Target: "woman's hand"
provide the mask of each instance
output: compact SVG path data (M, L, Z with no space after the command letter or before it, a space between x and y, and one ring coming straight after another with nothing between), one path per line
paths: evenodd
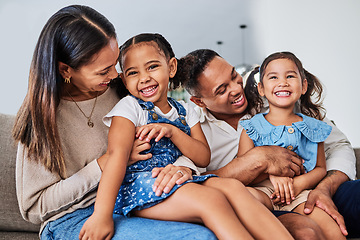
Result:
M174 126L170 124L162 123L152 123L140 127L136 129L136 138L139 138L140 140L144 140L149 143L151 139L155 138L156 143L157 142L163 137L171 138L173 133L172 129L173 131Z
M295 198L293 182L293 179L288 177L280 177L272 175L268 175L271 182L274 187L274 192L270 197L272 200L274 204L290 204Z
M104 216L100 215L95 215L95 211L90 217L84 224L80 232L79 236L79 240L89 240L87 239L96 240L110 240L114 234L114 225L112 217L108 218Z
M152 171L152 177L156 178L155 182L153 186L153 191L155 192L156 196L160 196L163 193L169 193L176 183L177 184L179 185L190 179L192 179L192 170L186 167L179 166L175 166L171 164L170 164L163 168L154 168Z

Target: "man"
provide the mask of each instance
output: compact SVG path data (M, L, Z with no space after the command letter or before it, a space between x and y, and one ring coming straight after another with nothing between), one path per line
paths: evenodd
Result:
M242 128L238 121L246 116L248 103L243 90L243 83L242 78L228 62L219 56L214 51L202 49L192 52L183 58L188 64L188 80L185 84L185 88L192 95L191 100L197 105L201 124L211 149L211 162L207 169L209 173L214 173L222 177L232 177L242 181L246 186L254 180L267 174L286 176L297 174L296 164L301 165L293 154L286 149L270 147L258 147L251 150L243 156L235 158ZM344 135L329 121L325 119L328 124L332 125L333 131L325 143L328 174L310 194L306 203L304 212L309 215L315 206L321 208L329 214L338 224L343 234L348 235L343 216L338 212L336 205L342 210L351 237L360 236L358 227L360 223L360 212L348 211L349 207L356 206L360 198L360 181L346 181L355 179L355 157L352 147ZM289 222L297 218L290 214L284 214L279 218L293 235L303 237L306 228L299 229ZM334 203L332 198L334 195Z

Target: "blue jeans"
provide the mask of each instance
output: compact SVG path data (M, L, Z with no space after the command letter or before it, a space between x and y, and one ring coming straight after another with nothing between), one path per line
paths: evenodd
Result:
M125 218L124 216L114 214L113 217L114 220L115 234L112 239L147 239L182 240L186 239L207 240L216 239L215 235L207 228L201 225L189 223L155 220L136 217ZM78 237L81 229L86 220L90 217L94 210L93 205L87 208L77 210L47 224L41 234L41 239L46 240L50 239L63 240L79 239Z
M346 226L349 234L348 237L360 237L360 180L353 181L348 181L342 184L338 189L333 198L333 200L338 209L340 213L344 217Z

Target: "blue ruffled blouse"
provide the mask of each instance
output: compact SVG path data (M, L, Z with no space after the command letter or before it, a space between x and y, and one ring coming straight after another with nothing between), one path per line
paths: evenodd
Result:
M266 113L260 113L248 120L242 120L240 123L246 131L248 135L253 141L255 146L274 145L283 147L293 151L306 161L303 164L307 173L316 167L317 157L317 144L324 141L331 133L332 127L322 121L312 118L300 113L295 113L299 116L302 117L303 121L295 122L290 126L281 125L279 126L275 126L268 122L265 118Z

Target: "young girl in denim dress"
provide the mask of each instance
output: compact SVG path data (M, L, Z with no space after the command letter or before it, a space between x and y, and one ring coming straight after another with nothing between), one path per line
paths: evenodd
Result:
M202 223L215 233L219 239L243 239L264 238L270 234L276 234L278 239L291 239L291 236L281 224L260 202L256 201L249 191L238 180L219 178L214 175L194 176L183 184L177 185L168 193L157 194L152 190L155 180L152 176L151 170L156 167L164 167L175 162L179 157L186 157L194 162L198 167L206 167L210 160L210 151L196 114L190 105L167 97L169 86L176 87L180 85L179 76L176 76L177 68L182 66L175 57L171 46L161 34L139 34L125 42L120 48L119 62L122 72L120 76L131 95L124 98L104 117L104 123L110 126L108 141L108 160L102 175L96 200L94 213L84 225L80 233L80 239L94 238L99 239L110 239L113 234L112 214L132 215L154 219ZM127 164L135 137L150 142L152 146L150 150L152 158L131 164ZM259 228L258 214L263 215L261 228ZM184 174L179 172L175 174Z
M248 93L255 93L257 87L258 96L253 96L250 104L259 110L264 104L262 97L266 98L269 105L269 113L258 113L250 119L239 122L244 128L241 134L238 153L239 156L256 146L274 145L284 147L297 153L303 160L305 174L292 178L269 175L267 179L262 178L252 184L255 188L251 191L255 197L271 210L278 210L293 211L302 214L309 190L316 186L326 174L326 168L324 146L323 142L329 135L332 128L320 120L323 119L321 101L322 86L318 79L304 69L299 59L293 54L289 52L279 52L270 55L265 59L260 68L256 68L249 76L246 85ZM316 207L316 211L307 215L317 222L327 239L344 239L336 222L322 209ZM300 106L300 113L294 110L298 102ZM312 101L317 96L317 103Z

